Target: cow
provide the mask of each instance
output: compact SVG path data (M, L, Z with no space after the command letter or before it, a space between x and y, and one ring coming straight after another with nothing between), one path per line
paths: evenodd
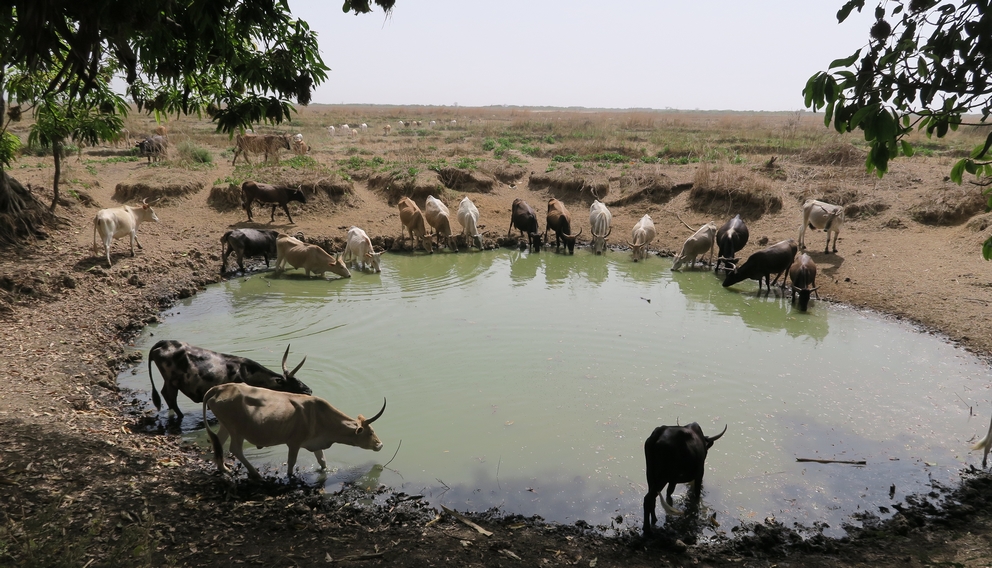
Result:
M359 128L360 128L361 132L365 133L368 129L368 125L366 123L362 123Z
M221 237L222 249L222 261L221 274L226 273L226 261L232 252L236 253L237 263L240 271L245 272L244 258L261 255L265 257L266 267L269 268L269 260L276 257L276 241L279 231L271 230L258 230L248 228L229 230Z
M152 400L157 409L161 410L161 400L155 386L152 370L153 362L163 377L162 397L180 421L184 417L176 402L179 391L198 404L210 388L225 383L246 383L256 387L302 394L311 394L311 389L294 376L305 362L306 356L291 372L287 371L286 364L290 348L288 344L282 360L282 374L277 373L248 358L216 352L175 340L160 340L152 347L148 356L148 367L152 390Z
M383 130L384 136L388 136L392 129L391 125L387 124L383 125Z
M380 267L380 257L382 252L376 253L369 237L365 231L355 226L353 226L348 229L346 240L346 246L342 258L346 262L352 262L360 266L360 270L365 270L367 265L376 273L381 272Z
M332 125L331 125L327 127L327 130L330 136L335 136L335 127Z
M270 154L275 157L277 164L279 160L278 153L281 149L291 150L290 139L289 135L272 135L240 134L235 137L235 150L232 165L234 165L239 155L243 156L245 162L249 164L248 153L260 154L264 154L264 160L268 163Z
M310 149L304 140L303 135L298 133L292 137L292 149L295 154L300 155L304 155L308 153Z
M646 534L651 532L651 528L657 521L656 510L656 501L661 492L668 486L666 493L661 500L663 508L668 515L679 515L683 513L672 505L672 495L678 483L693 483L692 498L698 501L701 492L707 454L713 443L725 434L727 427L718 435L711 437L705 436L700 426L694 422L684 426L661 426L655 429L644 443L648 491L644 499L644 519L643 530Z
M153 161L157 162L165 156L168 145L168 141L165 137L158 135L150 136L138 141L135 145L141 156L146 156L149 164Z
M214 453L214 459L221 473L231 473L224 461L223 445L230 436L230 451L247 469L249 477L260 480L260 475L243 454L243 445L245 441L259 448L286 444L289 448L287 463L287 477L292 478L299 451L302 447L313 452L322 470L327 468L322 452L336 442L379 452L383 445L370 425L384 413L386 402L377 414L367 419L361 413L353 420L323 399L314 396L279 392L238 383L229 383L212 387L203 398L203 412L204 422ZM205 420L208 407L219 421L218 433L214 433Z
M690 268L694 265L697 257L704 256L708 250L711 257L709 263L712 264L713 252L715 241L715 236L717 229L715 223L711 221L701 227L691 236L686 240L680 252L674 259L672 270L678 270L687 261Z
M432 254L433 252L431 241L426 235L425 218L423 213L413 200L408 197L402 197L398 204L401 223L401 232L400 245L405 238L405 233L409 231L414 250L418 243L428 252Z
M725 270L728 265L736 265L739 259L734 257L735 254L744 248L749 238L749 231L745 223L738 214L737 215L719 228L716 234L716 243L718 251L718 256L714 271L719 271L722 262Z
M533 252L540 252L542 241L542 236L539 232L537 216L533 209L522 199L517 198L512 202L511 209L511 223L507 235L509 238L512 228L516 227L521 233L521 239L525 234L528 241L528 244Z
M473 243L481 251L483 247L482 236L478 230L479 211L472 201L468 197L464 197L460 203L456 215L459 222L463 228L462 233L466 239L467 247L469 242Z
M108 263L108 268L112 268L110 253L111 240L122 238L127 234L130 238L130 245L131 257L135 256L134 245L137 244L139 249L143 248L136 236L137 227L143 222L159 222L159 219L145 197L140 207L125 206L99 210L94 219L94 233L93 246L94 254L100 254L97 245L97 238L99 234Z
M351 273L343 261L340 254L333 256L317 245L305 243L293 237L279 232L276 242L277 258L274 275L278 276L284 270L287 263L295 269L303 268L309 279L311 271L322 278L327 270L344 278L351 278Z
M794 238L782 241L751 254L742 266L733 265L732 270L728 271L722 287L728 287L747 279L758 280L760 293L762 278L767 284L770 293L771 284L777 281L790 268L799 248ZM776 274L775 280L771 282L770 277L772 273Z
M261 183L249 180L242 183L242 205L248 216L248 221L253 221L252 208L253 201L257 201L263 205L272 204L270 222L274 222L274 213L277 206L281 206L286 214L290 223L294 224L288 206L288 202L295 201L306 205L307 201L302 189Z
M830 254L830 234L834 234L833 248L832 252L837 253L837 239L844 220L844 211L843 207L812 199L808 199L802 207L803 219L799 234L799 246L801 251L806 249L804 238L807 227L814 230L822 230L827 233L824 254Z
M789 270L789 275L792 282L791 292L792 302L795 302L797 293L799 296L799 309L804 312L807 311L811 293L815 294L817 299L819 299L815 282L817 268L815 263L808 254L804 253L796 258Z
M992 421L990 421L989 429L985 436L970 448L973 451L982 450L984 451L982 463L982 467L983 469L987 467L987 459L991 448L992 450Z
M636 262L647 257L646 246L652 242L656 235L656 231L650 215L645 214L632 229L632 242L627 242L627 245L632 248L633 261Z
M423 212L427 222L433 229L437 237L437 244L440 249L443 239L447 246L452 251L457 252L458 248L453 235L450 222L450 214L449 210L445 204L430 194L426 200L425 207Z
M591 247L594 253L598 255L606 252L607 248L606 239L612 231L611 225L612 215L604 203L597 199L591 204L589 217L592 237Z
M571 234L571 218L570 213L562 202L555 198L550 198L548 204L546 223L546 230L544 236L544 241L547 247L551 245L547 235L549 230L554 230L556 241L556 253L562 243L566 249L569 254L574 254L574 248L577 237L581 234L582 230L575 234Z

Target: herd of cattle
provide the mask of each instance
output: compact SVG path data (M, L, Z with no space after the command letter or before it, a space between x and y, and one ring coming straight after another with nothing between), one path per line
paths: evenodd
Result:
M177 404L178 392L203 405L203 417L219 471L228 472L222 446L230 436L230 450L255 480L260 475L241 452L245 441L260 448L284 444L289 447L287 475L292 476L300 447L314 453L321 468L327 468L321 451L336 443L379 451L383 445L370 425L384 413L386 403L372 418L351 418L314 395L309 387L295 377L306 357L291 372L286 368L289 346L283 357L281 374L270 370L250 359L219 353L174 340L161 340L154 345L147 356L154 405L161 410L161 402L152 373L153 362L163 379L162 398L180 420L183 415ZM749 231L739 214L719 227L710 221L686 240L673 263L673 270L693 265L709 253L708 265L725 272L724 288L750 278L769 288L781 278L785 289L785 273L792 281L793 301L798 293L800 309L805 310L815 287L816 265L807 253L800 254L807 226L828 233L824 253L830 253L830 235L834 236L833 251L845 216L841 207L811 199L805 202L799 240L787 239L755 252L741 265L735 256L748 243ZM376 252L367 233L354 225L348 231L344 254L331 255L318 246L274 230L244 228L227 231L222 238L222 274L226 271L229 254L235 253L239 269L245 271L244 258L263 255L268 268L270 258L276 258L276 275L288 265L321 275L328 271L348 279L351 275L348 265L380 272L380 252ZM672 496L676 484L694 482L693 497L698 499L708 450L727 430L708 438L696 422L685 426L662 426L654 430L644 444L648 492L644 499L644 531L649 533L656 520L656 498L668 487L661 504L668 515L682 513L673 507ZM571 255L582 230L574 232L571 214L561 201L553 198L548 203L544 234L540 234L536 211L522 199L512 201L509 235L515 227L533 253L550 244L548 233L554 231L556 252L563 247ZM423 210L408 196L398 202L402 226L401 243L408 233L414 247L433 253L434 243L458 251L448 207L430 195ZM100 237L109 266L111 240L130 236L132 257L137 240L136 231L141 222L160 221L146 199L141 205L100 210L94 220L94 250ZM271 221L279 205L292 223L287 203L291 201L307 202L301 190L247 181L242 186L243 206L251 221L253 202L272 205ZM596 198L589 210L590 247L596 255L606 252L613 219L608 207ZM482 249L478 209L467 196L459 204L456 217L468 245ZM628 242L634 262L645 259L656 232L651 216L645 215L634 225ZM206 423L206 410L211 409L220 427L216 434ZM992 431L976 448L992 446ZM719 251L714 265L714 247Z

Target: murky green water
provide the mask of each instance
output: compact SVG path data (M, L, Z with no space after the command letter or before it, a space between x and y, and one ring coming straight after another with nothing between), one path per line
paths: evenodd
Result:
M179 339L214 350L247 356L277 370L287 342L292 343L291 366L305 354L309 358L298 375L319 395L350 415L375 413L386 396L389 407L374 427L386 446L379 454L337 445L325 454L334 471L323 480L329 487L355 479L401 450L379 480L394 488L462 510L498 509L568 523L580 520L607 525L622 515L624 525L640 526L645 489L642 442L656 425L698 421L708 435L730 426L708 455L704 502L726 529L740 521L775 516L781 522L827 522L833 535L853 512L879 513L911 493L927 493L932 482L954 483L960 468L981 458L967 453L968 440L987 429L990 392L989 369L969 354L904 324L814 300L808 313L799 313L779 294L757 296L754 281L726 290L710 271L672 273L667 259L633 263L621 252L598 257L584 251L571 256L500 251L487 253L384 256L382 275L356 273L350 280L321 280L260 274L218 285L185 302L144 333L136 346L146 352L158 339ZM200 407L181 396L189 435L201 440ZM286 447L247 452L256 464L284 464ZM122 376L123 386L148 391L147 365ZM795 462L797 458L867 460L866 467ZM312 474L316 464L311 453L301 452L299 465Z

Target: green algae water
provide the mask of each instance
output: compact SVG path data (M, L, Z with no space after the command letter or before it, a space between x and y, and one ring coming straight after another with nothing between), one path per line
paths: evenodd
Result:
M724 289L710 270L671 272L670 261L654 257L636 264L619 251L596 257L584 249L573 256L501 250L483 253L384 255L382 274L355 273L351 280L307 279L300 274L258 273L219 284L176 306L136 341L143 354L159 339L176 339L217 351L245 356L277 370L287 343L292 345L288 366L308 357L297 377L349 416L375 414L386 397L389 406L374 428L386 446L378 453L337 445L325 452L330 471L318 473L312 453L301 451L298 464L305 478L333 489L343 483L378 483L457 509L540 516L550 521L639 528L645 491L643 442L657 425L698 422L709 436L729 429L708 453L702 503L724 531L741 522L775 517L780 522L827 525L827 535L843 534L841 525L864 513L885 518L908 494L927 494L934 483L955 484L961 468L981 462L979 454L968 454L969 441L987 430L991 395L988 366L966 352L904 323L814 299L808 313L798 312L780 292L758 294L755 281ZM285 476L286 446L245 451L260 470ZM198 405L180 395L186 435L206 446ZM121 385L148 394L147 362L121 377ZM867 462L865 466L797 462L797 458Z

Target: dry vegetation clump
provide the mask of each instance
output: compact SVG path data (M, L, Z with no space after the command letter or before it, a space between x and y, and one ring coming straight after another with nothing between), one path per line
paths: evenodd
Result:
M161 204L170 204L178 202L202 190L205 186L199 175L182 170L157 168L150 168L145 172L139 174L136 180L117 184L112 199L117 202L122 203L137 201L147 198L151 201L159 200Z
M368 186L370 190L383 193L391 205L396 204L404 196L410 197L422 207L427 196L431 195L440 198L445 194L446 190L434 171L405 171L377 172L368 177Z
M741 214L752 219L756 219L767 213L774 213L782 209L782 198L775 194L766 180L756 177L747 169L734 167L711 172L708 166L700 166L696 171L693 184L689 194L689 206L696 211L723 215L734 214Z
M226 186L216 185L211 188L207 200L207 205L219 211L229 211L235 209L240 209L242 206L242 192L240 186L232 183Z
M577 198L584 192L591 196L602 200L610 193L609 181L603 177L592 174L581 173L564 170L554 170L550 172L531 174L528 181L530 189L534 191L549 189L560 199Z
M975 216L968 221L966 225L967 228L975 232L981 232L992 226L992 212L991 212Z
M801 161L807 164L826 166L849 166L864 165L866 157L865 151L856 147L849 143L840 142L814 147L802 153L801 157Z
M986 211L987 200L978 189L967 187L959 187L955 186L931 190L926 193L921 201L909 208L909 213L914 220L920 223L930 225L951 225L960 223L978 214Z
M674 184L666 174L653 172L646 174L635 173L622 177L620 194L617 198L606 205L611 206L623 206L644 199L660 204L668 202L671 198L692 187L692 184Z
M457 191L487 193L493 190L495 183L495 178L481 172L471 170L452 167L445 167L438 171L438 178L444 186Z
M501 163L492 170L495 178L501 182L507 184L515 184L527 174L527 169L517 164L503 164Z

